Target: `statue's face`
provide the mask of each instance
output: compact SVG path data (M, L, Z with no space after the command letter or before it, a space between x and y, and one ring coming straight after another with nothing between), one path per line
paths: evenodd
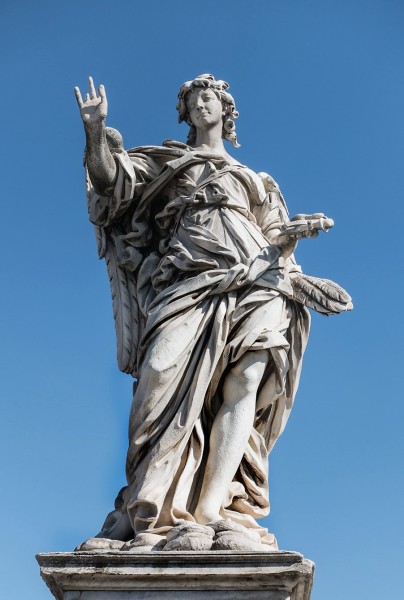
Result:
M193 124L198 129L208 129L219 122L221 122L223 117L223 109L221 101L211 89L207 88L196 88L190 92L187 98L187 106L190 118Z

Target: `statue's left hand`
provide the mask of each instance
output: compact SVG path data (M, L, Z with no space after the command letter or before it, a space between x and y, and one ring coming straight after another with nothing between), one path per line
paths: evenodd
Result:
M296 239L296 240L309 237L317 237L320 230L321 231L327 231L334 226L334 221L326 216L322 213L314 213L312 214L299 214L295 216L283 225L280 235L284 235Z
M320 230L324 231L328 231L334 224L333 220L328 218L322 213L315 213L313 214L298 214L283 225L277 239L272 242L279 247L281 251L281 255L285 258L289 257L294 251L297 245L298 240L304 238L314 238L318 236Z

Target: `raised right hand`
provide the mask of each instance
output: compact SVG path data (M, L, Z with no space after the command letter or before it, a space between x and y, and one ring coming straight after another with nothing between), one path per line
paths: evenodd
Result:
M78 105L79 105L81 117L85 125L90 125L88 126L99 124L104 121L107 115L107 111L108 105L104 86L100 84L98 91L98 97L95 89L92 77L90 75L89 82L90 93L86 94L84 102L83 101L79 87L76 86L74 89Z

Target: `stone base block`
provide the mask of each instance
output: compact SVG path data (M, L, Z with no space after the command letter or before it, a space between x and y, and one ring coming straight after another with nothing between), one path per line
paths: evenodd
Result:
M56 600L309 600L313 581L314 564L297 552L233 552L229 551L151 552L135 553L118 551L114 552L83 552L38 554L37 559L41 568L41 574Z

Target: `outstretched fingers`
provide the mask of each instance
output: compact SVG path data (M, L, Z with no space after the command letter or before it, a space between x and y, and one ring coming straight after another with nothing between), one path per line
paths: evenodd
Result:
M83 102L80 90L78 86L75 86L74 90L77 102L80 109L83 107Z
M98 89L99 97L100 95L101 100L106 100L106 96L105 89L104 85L101 84Z
M86 104L88 103L95 104L90 102L93 100L99 100L106 105L106 94L104 85L101 84L98 89L98 96L94 84L93 78L89 75L88 82L90 91L85 95L84 102L79 88L77 85L74 89L76 99L80 109Z
M85 94L84 99L78 86L74 88L76 98L83 121L88 124L97 123L106 119L108 106L104 85L99 85L98 94L95 88L93 79L90 75L88 79L89 88L89 92Z
M90 75L88 79L89 84L91 99L95 99L97 96L94 84L93 79Z

